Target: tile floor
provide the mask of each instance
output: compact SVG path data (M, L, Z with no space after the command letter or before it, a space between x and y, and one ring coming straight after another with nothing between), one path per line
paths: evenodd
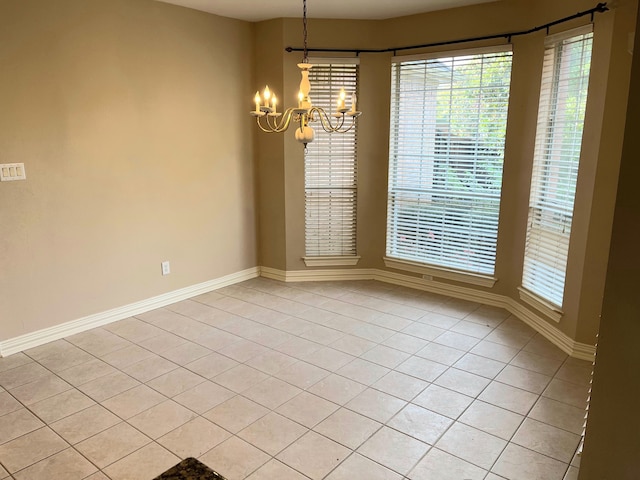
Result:
M284 283L258 278L0 359L0 480L76 479L149 480L187 456L194 456L232 480L320 480L467 480L556 480L577 479L578 463L574 455L579 439L590 372L590 364L570 358L504 310L376 282Z

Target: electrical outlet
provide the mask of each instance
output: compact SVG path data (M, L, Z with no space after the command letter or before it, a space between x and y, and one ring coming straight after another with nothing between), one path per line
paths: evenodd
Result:
M162 275L167 275L171 273L170 268L170 262L168 261L164 261L161 263L161 267Z

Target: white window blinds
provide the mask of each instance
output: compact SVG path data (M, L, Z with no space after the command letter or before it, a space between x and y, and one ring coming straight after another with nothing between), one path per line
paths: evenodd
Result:
M356 150L357 132L355 127L347 133L327 134L316 121L315 128L315 140L307 145L305 157L305 236L306 256L356 256ZM348 105L357 88L358 66L353 63L328 63L314 64L309 76L312 85L311 98L314 105L322 108L328 112L335 112L341 88L344 88ZM348 116L345 124L350 124L351 120Z
M580 155L591 59L592 39L591 26L586 30L548 38L545 50L533 166L522 282L524 288L558 307L562 307L567 262Z
M387 231L387 257L484 274L494 273L506 127L511 71L512 53L503 48L433 58L404 61L400 58L392 67L391 125Z

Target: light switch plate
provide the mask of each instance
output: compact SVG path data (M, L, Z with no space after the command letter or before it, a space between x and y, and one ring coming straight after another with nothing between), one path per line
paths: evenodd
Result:
M26 180L26 173L24 163L12 163L8 164L0 164L0 181L7 181Z

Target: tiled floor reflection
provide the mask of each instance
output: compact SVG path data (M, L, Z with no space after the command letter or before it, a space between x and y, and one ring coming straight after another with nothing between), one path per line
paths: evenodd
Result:
M194 456L232 480L320 480L464 480L559 480L576 478L578 463L574 456L578 444L590 373L590 363L571 359L516 318L499 309L378 282L337 282L289 284L258 278L17 354L0 360L0 479L76 479L149 480L187 456Z

